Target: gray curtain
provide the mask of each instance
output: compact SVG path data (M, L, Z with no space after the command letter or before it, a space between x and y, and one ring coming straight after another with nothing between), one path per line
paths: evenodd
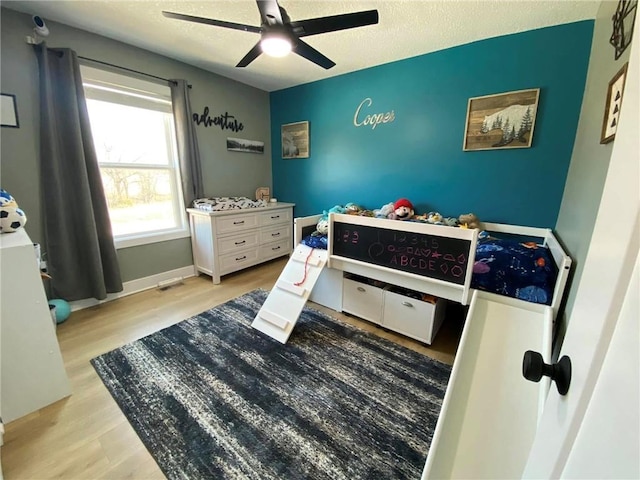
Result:
M51 278L52 296L70 301L88 298L105 299L108 293L120 292L123 288L105 196L92 137L80 71L76 53L69 49L49 49L44 42L35 46L39 66L40 82L40 132L42 209L44 220L45 242Z
M186 80L172 79L169 82L172 98L173 112L176 132L184 201L186 207L191 207L194 199L204 197L203 179L198 145L189 98L189 87Z

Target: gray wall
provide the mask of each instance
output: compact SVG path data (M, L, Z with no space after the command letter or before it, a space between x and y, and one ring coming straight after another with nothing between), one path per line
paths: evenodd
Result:
M184 78L192 84L191 101L194 113L201 113L207 105L212 117L227 112L244 124L244 130L239 132L201 125L196 128L203 166L205 192L206 196L244 195L253 198L258 186L271 186L270 106L268 93L165 57L87 32L47 20L51 34L46 40L48 46L72 48L81 56L91 58L165 78ZM0 186L11 193L28 216L27 231L34 242L43 243L42 224L39 193L39 164L47 158L40 158L39 139L38 70L33 48L25 42L25 37L32 32L33 26L29 15L2 8L0 13L1 29L1 91L16 95L20 125L19 129L1 128ZM118 252L124 282L192 264L190 241L186 239L122 249ZM264 155L232 152L226 150L226 137L235 137L266 142Z
M556 228L558 235L571 254L574 264L573 272L565 309L566 318L570 318L585 260L590 243L601 198L614 142L600 145L601 132L608 86L611 79L629 59L630 47L626 49L618 60L614 60L614 47L608 42L612 32L612 18L617 6L618 1L602 1L594 25L594 31L585 91L573 152ZM623 104L623 108L631 108L635 107ZM559 325L562 331L566 325Z

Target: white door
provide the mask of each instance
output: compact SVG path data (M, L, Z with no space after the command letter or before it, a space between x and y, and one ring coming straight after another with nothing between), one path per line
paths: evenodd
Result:
M591 399L575 441L563 471L562 478L581 479L640 479L640 356L638 346L640 335L639 293L640 289L640 259L636 259L636 265L613 337Z
M628 352L613 351L624 344L617 336L612 343L617 326L624 332L629 313L635 308L637 312L638 291L629 291L639 250L640 236L640 171L638 123L640 53L637 43L640 22L636 22L620 119L598 215L567 331L560 354L571 357L573 370L570 389L566 396L560 396L555 388L551 388L524 473L523 478L568 478L586 473L576 466L576 460L585 460L586 446L590 440L601 445L597 455L590 458L591 465L599 467L599 478L619 476L638 479L638 456L637 443L634 455L621 458L619 442L637 442L639 427L637 417L638 404L629 405L624 395L638 390L638 362L637 313L635 319L636 335ZM620 357L636 370L635 376L625 377L621 368L610 368L611 362ZM618 415L626 407L635 413L635 419ZM619 440L607 443L600 441L608 435ZM613 461L620 462L614 466L606 464ZM597 419L592 413L599 410ZM609 384L610 391L602 389Z

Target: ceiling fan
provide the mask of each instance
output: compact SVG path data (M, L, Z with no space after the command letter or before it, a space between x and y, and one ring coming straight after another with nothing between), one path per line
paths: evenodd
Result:
M261 39L240 61L235 67L246 67L262 53L274 56L285 56L291 51L326 69L336 66L334 62L302 40L301 37L360 27L378 23L378 10L371 10L296 21L291 21L285 9L279 5L277 0L257 0L261 23L260 27L164 11L162 13L165 17L261 34Z

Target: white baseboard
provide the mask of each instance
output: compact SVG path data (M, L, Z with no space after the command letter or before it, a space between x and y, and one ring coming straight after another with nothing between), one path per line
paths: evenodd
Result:
M130 281L123 284L123 291L112 294L108 294L106 299L102 300L92 299L86 299L70 302L71 311L76 311L103 303L156 287L160 283L174 280L179 277L186 278L195 276L195 268L193 265L184 267L146 277L141 278Z

